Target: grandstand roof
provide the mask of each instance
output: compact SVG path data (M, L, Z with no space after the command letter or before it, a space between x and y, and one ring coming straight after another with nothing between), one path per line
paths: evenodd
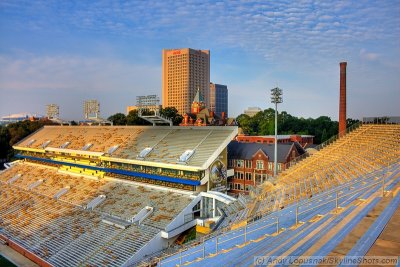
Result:
M270 161L274 161L275 157L274 156L274 144L256 143L244 143L235 141L231 141L228 147L228 158L235 159L245 159L249 160L253 157L256 152L260 150L269 157ZM302 150L301 146L296 146L295 143L290 143L288 144L278 144L278 159L277 161L282 163L286 162L287 157L293 145L302 155L304 151L299 151Z
M15 145L14 148L18 150L30 150L53 151L58 149L67 142L70 142L67 147L62 148L63 152L86 154L98 153L106 159L143 165L181 169L206 169L226 147L229 143L237 134L237 127L232 126L220 127L178 127L156 126L45 126ZM183 163L178 160L183 153L188 150L194 150L193 154L187 161ZM151 148L151 151L144 157L137 157L145 148ZM115 146L119 147L112 154L108 154L110 149ZM84 147L89 144L93 144L86 151Z

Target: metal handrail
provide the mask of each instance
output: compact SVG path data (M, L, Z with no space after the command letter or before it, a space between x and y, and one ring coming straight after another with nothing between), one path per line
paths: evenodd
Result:
M309 203L303 203L297 206L296 207L296 225L298 221L298 216L307 212L308 212L328 203L336 201L336 208L338 208L338 200L343 198L350 199L352 195L357 192L364 191L382 183L381 181L365 186L353 191L350 193L339 196L338 192L336 192L336 198L328 201L320 205L298 212L299 207L307 205ZM276 216L277 221L254 229L248 232L245 230L248 228L248 224L235 230L237 231L242 228L244 229L244 233L235 236L218 243L218 239L222 236L217 236L215 241L216 243L216 254L218 254L218 245L222 244L240 237L245 236L245 243L246 241L246 235L250 233L258 231L261 229L275 225L277 225L277 231L279 231L279 216ZM179 257L181 261L182 257L189 256L193 254L197 253L203 250L204 251L204 244L206 240L204 238L202 248L191 252L187 254L182 254L183 252L188 250L190 248L183 249L177 252L178 253L168 254L158 259L158 262L161 266L161 261L164 259L175 256L175 255L180 254ZM166 263L179 259L175 257L169 260L163 262ZM269 219L273 219L276 217L272 217ZM382 179L384 180L384 176ZM384 183L382 186L384 187ZM332 194L333 192L329 192ZM203 254L204 257L204 252Z
M364 123L361 121L354 124L349 127L344 131L333 136L327 140L320 144L315 147L314 149L318 150L318 151L337 140L343 133L349 133L362 125ZM300 161L310 156L309 152L305 151L307 152L293 159L284 165L291 167L298 163Z
M392 162L388 162L388 164L378 169L373 171L373 173L368 174L363 177L361 181L371 178L371 176L375 175L380 172L382 172L388 167L392 165L399 164L400 160L399 160ZM257 213L247 219L247 222L258 220L268 215L274 211L267 211L264 213ZM313 199L306 200L306 202L301 203L301 205L305 205L310 202L315 200L316 199L323 198L325 195L330 194L332 189L327 190L329 191L325 191L318 194L317 197L311 198ZM358 182L353 179L350 180L340 185L335 190L339 190L345 187L350 186ZM294 203L301 201L301 199L297 200L299 201L294 201ZM276 189L276 191L280 191L280 189Z
M389 162L387 163L389 164L378 169L373 171L374 174L368 174L364 175L362 181L371 178L371 176L379 172L392 165L400 163L398 159L397 161ZM218 230L208 235L204 239L204 241L208 240L229 230L228 227L234 225L232 223L224 228ZM269 211L263 214L258 213L253 216L246 219L247 222L250 222L258 220L268 215L274 211ZM338 186L341 188L346 187L361 181L355 181L352 179ZM360 122L355 124L354 124L347 129L346 128L346 132L350 132L364 123ZM326 146L327 142L331 143L340 135L335 135L337 136L331 138L322 144L320 145L320 149ZM326 194L332 193L331 188L329 190L319 193L320 197ZM199 242L195 240L189 244L186 244L188 247L194 244L198 246ZM314 199L301 203L300 206L304 206L311 201L315 201L316 198L312 198ZM170 257L180 252L176 252L163 257L164 258ZM348 195L341 195L340 199L346 196ZM364 188L354 192L362 190L369 187L362 187ZM368 186L370 187L376 185L376 183ZM183 249L179 251L184 251Z

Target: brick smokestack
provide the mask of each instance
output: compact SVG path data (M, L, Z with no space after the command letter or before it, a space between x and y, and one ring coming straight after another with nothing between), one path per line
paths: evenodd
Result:
M345 134L346 128L346 72L347 62L340 62L340 92L339 113L339 135L342 136Z

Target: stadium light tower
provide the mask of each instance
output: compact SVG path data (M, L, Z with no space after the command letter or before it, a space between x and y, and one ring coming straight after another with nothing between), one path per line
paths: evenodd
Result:
M274 103L275 105L275 138L274 157L274 177L278 176L277 175L277 148L278 144L277 135L277 104L283 102L282 95L282 89L281 89L277 87L272 89L271 90L271 103Z

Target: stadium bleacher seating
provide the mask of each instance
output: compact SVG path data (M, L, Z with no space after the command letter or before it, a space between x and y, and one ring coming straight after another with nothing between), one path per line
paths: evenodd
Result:
M288 169L278 176L277 185L268 187L257 197L262 201L255 212L266 214L271 211L285 206L296 201L310 197L327 189L334 187L383 167L391 164L399 158L400 144L400 125L384 125L364 124L337 141L325 147L317 153L314 153L300 162Z
M365 236L375 237L398 205L400 176L400 125L362 125L362 126L292 166L281 175L274 185L267 182L257 189L253 199L243 197L239 200L217 208L224 214L217 231L191 243L175 254L160 258L155 254L151 256L156 264L163 266L173 266L187 264L194 266L252 265L256 255L296 256L330 255L371 212L376 210L383 211L381 217L377 217L345 253L349 255L365 254L372 241ZM75 157L58 155L53 159L65 162L61 166L29 159L20 162L0 173L0 234L13 241L55 266L122 266L131 260L132 256L162 232L196 196L181 191L116 179L105 173L96 173L79 165L102 166L93 158ZM16 145L32 149L33 153L49 140L48 147L59 148L70 141L66 148L80 150L89 143L88 152L102 152L106 157L110 148L116 147L111 156L121 159L143 160L152 163L178 164L178 160L184 151L193 149L194 153L189 159L188 166L203 166L222 140L229 139L233 132L229 129L204 128L189 134L190 128L184 130L174 127L45 127L36 133L32 142L32 135ZM187 171L171 172L171 176L200 181L201 175ZM152 207L152 212L139 223L131 223L132 218L147 207ZM121 220L127 227L120 227L106 222L106 218ZM151 148L150 152L141 159L137 158L138 154L147 147ZM144 173L157 173L158 169L150 165ZM169 247L172 252L181 246ZM118 162L114 162L113 168L118 168ZM335 236L328 240L325 236Z
M398 192L400 182L400 125L376 125L371 124L362 126L292 166L279 176L275 186L269 183L261 185L261 194L255 194L255 201L249 201L246 209L249 216L241 225L243 218L237 219L237 212L228 217L229 223L223 224L221 231L208 237L199 245L185 247L171 255L159 257L153 254L153 262L160 266L174 266L178 265L201 266L248 266L254 263L254 256L265 255L288 255L293 256L328 255L356 226L371 211L382 205L382 199L392 197L389 192L382 198L382 191ZM398 196L394 196L387 214L393 214L393 207L397 207ZM363 240L372 234L367 232L360 239L359 244L365 244ZM359 245L354 247L354 251L366 251ZM376 228L382 228L378 220L375 220ZM383 217L387 220L389 216L383 213ZM354 252L349 252L349 255L355 255Z
M199 266L249 266L254 264L254 256L271 255L284 258L288 256L294 257L305 256L325 256L336 247L363 218L382 201L381 183L374 178L381 170L370 175L349 181L340 188L333 188L320 195L296 204L291 204L279 211L275 211L259 220L252 222L245 226L231 231L226 231L221 234L207 238L201 244L185 248L174 254L152 261L159 266L174 266L178 265ZM394 211L400 200L399 194L393 197L391 193L386 193L385 198L389 198L389 203L380 217L376 219L370 230L366 231L349 255L354 255L354 251L361 251L360 245L367 239L371 237L370 232L380 232L374 225L384 224L381 220L382 216L388 218ZM400 161L384 169L386 174L385 188L398 188L400 184ZM340 209L336 210L335 205L335 196L337 189L342 190L342 195L339 199ZM295 213L296 208L300 207L299 222L296 226ZM277 217L279 217L279 225L277 226ZM366 254L365 248L361 254Z
M229 142L234 136L228 137L233 133L232 127L198 127L194 130L190 127L155 127L131 126L127 127L123 126L109 127L95 126L83 127L45 126L33 135L19 142L16 146L40 149L42 144L51 140L50 146L56 148L62 147L66 142L70 142L66 149L77 150L81 150L87 144L93 144L87 151L94 152L99 152L107 154L110 148L117 146L119 147L112 153L112 157L127 159L136 159L142 150L149 147L153 150L145 157L145 161L177 164L177 160L182 153L186 150L195 148L195 152L188 163L188 165L195 166L202 166L209 158L210 153L213 153L220 144L228 138ZM33 137L35 142L31 143Z
M20 162L9 169L0 173L0 234L7 236L16 242L55 266L77 266L81 265L94 266L104 265L111 266L120 266L125 262L171 222L178 213L191 202L192 198L186 194L182 194L165 189L124 183L108 179L96 180L58 172L56 168L44 166L27 162ZM131 218L146 205L152 206L155 211L139 225L132 225L128 223L129 227L122 229L102 222L102 218L111 215L127 220ZM86 205L97 198L101 194L107 198L91 210L85 209ZM64 188L69 188L58 199L54 196ZM40 180L44 180L30 191L28 186ZM9 185L7 181L19 174L19 178Z

